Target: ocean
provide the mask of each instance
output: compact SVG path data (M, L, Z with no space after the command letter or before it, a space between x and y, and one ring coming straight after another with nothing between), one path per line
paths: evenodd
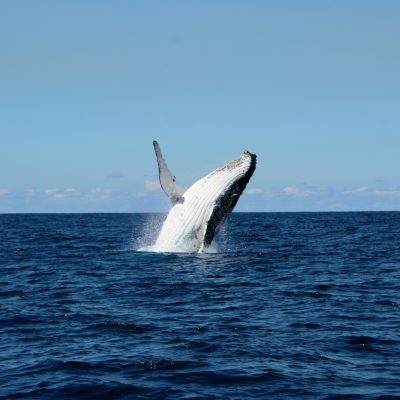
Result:
M346 213L233 213L218 235L214 252L207 254L166 254L137 251L154 241L165 214L28 214L0 215L0 399L368 399L400 399L400 212L350 212Z

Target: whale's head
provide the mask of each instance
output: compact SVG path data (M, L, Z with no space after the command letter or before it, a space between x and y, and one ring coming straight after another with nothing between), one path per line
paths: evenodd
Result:
M223 166L212 172L205 179L209 179L208 186L214 190L216 195L214 196L212 208L206 227L204 234L204 241L203 246L208 247L211 243L215 235L219 228L232 211L237 203L246 186L254 172L256 167L256 155L246 151L237 158L232 160Z

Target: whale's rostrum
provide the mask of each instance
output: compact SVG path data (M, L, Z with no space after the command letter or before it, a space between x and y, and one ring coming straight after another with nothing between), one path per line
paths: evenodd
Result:
M218 230L234 208L256 168L256 155L246 151L237 158L218 168L196 182L183 193L176 183L176 179L169 170L163 157L158 142L153 142L158 164L160 183L162 188L172 202L172 206L160 231L153 250L161 252L201 252L206 250L211 244Z

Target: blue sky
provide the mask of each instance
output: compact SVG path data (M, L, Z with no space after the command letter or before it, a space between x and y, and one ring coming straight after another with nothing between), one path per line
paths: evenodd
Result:
M400 3L395 1L131 1L1 1L0 9L0 212L166 211L169 203L157 186L157 169L151 141L158 138L168 163L181 186L187 187L197 179L247 149L258 154L257 170L237 207L238 211L400 210Z

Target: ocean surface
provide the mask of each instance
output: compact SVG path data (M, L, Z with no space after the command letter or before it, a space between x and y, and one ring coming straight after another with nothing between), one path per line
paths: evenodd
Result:
M137 251L153 242L165 216L161 214L108 214L0 215L0 399L347 399L400 399L400 212L361 212L357 213L237 213L232 215L218 236L215 254L169 254Z

